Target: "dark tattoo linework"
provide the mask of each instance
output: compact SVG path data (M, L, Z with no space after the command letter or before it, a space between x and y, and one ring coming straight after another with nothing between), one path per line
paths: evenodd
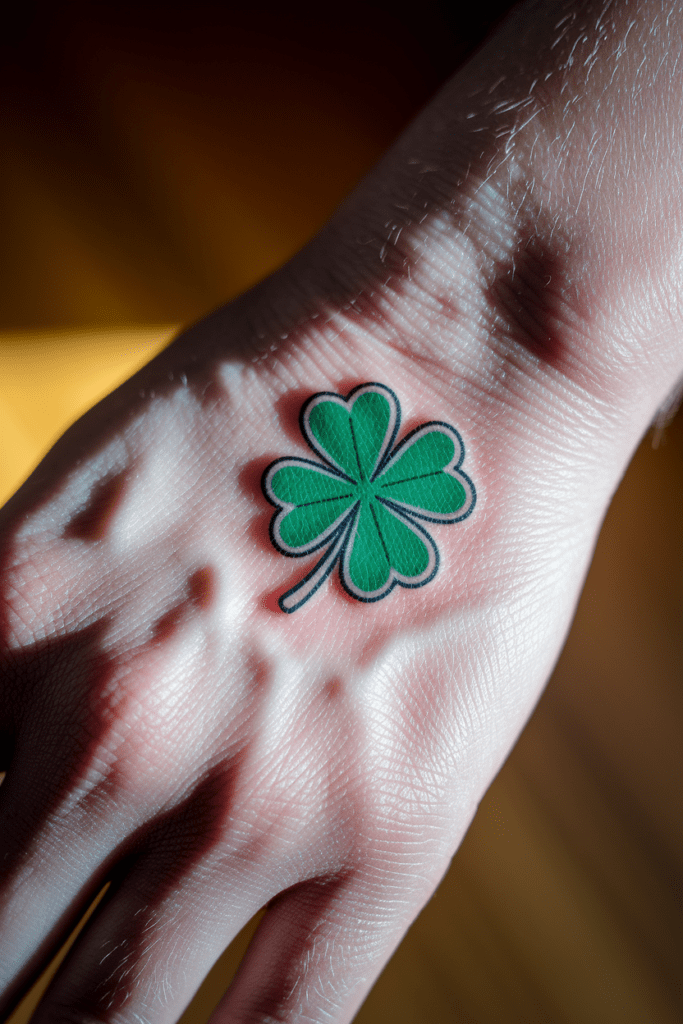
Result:
M301 407L300 424L304 439L320 461L295 457L280 458L269 465L261 479L264 495L277 509L269 528L274 548L287 557L300 557L325 549L320 559L306 576L278 600L284 612L293 613L311 598L339 562L341 584L357 601L374 602L386 597L396 585L408 588L422 587L433 579L440 565L437 546L421 521L442 524L458 523L472 513L477 499L473 482L460 468L466 451L459 432L447 423L435 421L420 425L393 448L400 426L401 408L396 393L381 383L367 383L354 388L346 397L329 391L315 394Z

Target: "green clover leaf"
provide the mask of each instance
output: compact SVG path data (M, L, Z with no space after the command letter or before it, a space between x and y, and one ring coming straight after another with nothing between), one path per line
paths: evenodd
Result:
M339 563L341 582L347 592L359 601L374 602L386 596L397 585L410 588L423 586L434 578L439 566L439 554L435 542L420 521L445 524L461 521L472 512L476 499L474 484L460 468L466 452L458 431L445 422L430 422L419 426L393 448L400 426L400 405L394 392L380 383L365 383L344 396L326 392L316 394L303 405L300 420L302 435L321 461L295 457L278 458L264 473L262 484L265 496L277 509L270 526L271 540L278 551L289 557L302 557L324 548L322 557L303 579L279 599L281 609L293 613L310 598Z

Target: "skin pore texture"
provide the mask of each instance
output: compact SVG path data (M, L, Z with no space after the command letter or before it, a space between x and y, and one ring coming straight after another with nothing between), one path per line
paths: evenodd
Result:
M523 4L423 113L312 243L273 277L182 335L163 354L71 428L0 515L0 725L7 776L0 790L0 990L3 1012L13 1005L106 880L112 885L36 1012L38 1020L162 1024L175 1021L220 953L257 909L269 905L239 974L214 1016L215 1022L347 1022L445 870L484 793L539 697L563 641L605 509L637 442L681 380L683 9L680 3L603 3ZM457 525L430 525L442 564L428 587L396 588L382 600L365 604L346 593L335 574L297 614L284 615L276 603L316 561L282 559L269 540L272 511L260 488L264 473L278 457L310 458L298 424L301 406L319 392L342 395L376 380L401 397L402 437L426 422L452 424L466 441L465 471L476 484L476 512Z

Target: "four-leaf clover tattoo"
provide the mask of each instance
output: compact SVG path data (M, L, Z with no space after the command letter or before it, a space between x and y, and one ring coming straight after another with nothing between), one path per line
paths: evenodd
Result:
M299 423L305 440L321 461L295 457L280 458L268 466L261 481L265 497L278 508L270 524L270 537L276 549L286 556L301 557L325 548L324 553L313 569L278 601L282 610L291 613L301 607L319 588L339 562L341 583L349 595L363 602L374 602L386 597L396 585L408 588L421 587L433 579L439 567L439 553L435 542L420 521L445 524L459 522L471 514L477 500L473 483L460 468L466 451L458 430L444 422L428 422L418 427L393 448L400 426L400 403L392 390L380 383L367 383L353 389L346 397L330 392L315 393L302 407Z

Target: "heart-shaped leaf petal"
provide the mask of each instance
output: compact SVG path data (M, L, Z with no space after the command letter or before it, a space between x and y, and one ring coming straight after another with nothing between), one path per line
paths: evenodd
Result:
M324 461L283 457L270 465L263 476L263 492L277 510L271 522L271 537L277 549L288 556L301 556L323 548L327 549L318 563L297 585L280 598L280 607L290 613L309 600L339 561L341 582L349 594L361 601L373 602L387 595L395 586L418 587L432 580L439 566L439 553L434 541L417 519L446 523L459 521L471 513L476 499L473 483L460 467L465 454L459 433L447 423L431 422L416 429L391 451L400 426L400 406L394 393L384 385L373 383L356 388L345 397L332 393L315 394L302 408L301 427L307 443Z

